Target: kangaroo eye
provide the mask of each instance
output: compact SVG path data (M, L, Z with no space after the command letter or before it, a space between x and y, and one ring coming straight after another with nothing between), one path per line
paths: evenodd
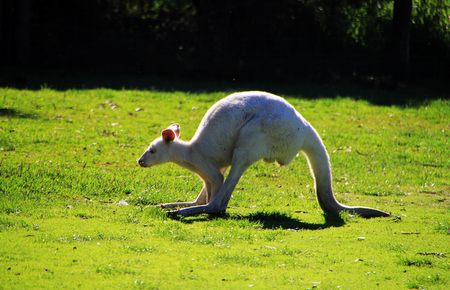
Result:
M152 154L156 153L156 150L152 148L150 148L149 151L150 154Z

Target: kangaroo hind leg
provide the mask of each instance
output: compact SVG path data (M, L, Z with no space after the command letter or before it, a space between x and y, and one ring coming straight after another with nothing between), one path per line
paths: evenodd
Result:
M233 154L231 169L224 184L220 190L216 199L211 202L214 202L220 211L225 212L233 191L234 191L235 187L243 174L252 164L261 159L267 157L266 137L262 132L258 130L258 126L252 126L256 124L249 123L247 126L242 128Z

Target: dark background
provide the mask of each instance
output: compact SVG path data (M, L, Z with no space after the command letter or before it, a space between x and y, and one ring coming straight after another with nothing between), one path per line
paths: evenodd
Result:
M223 1L189 0L0 0L0 55L1 85L27 85L33 75L51 71L53 75L77 73L122 74L183 80L283 82L337 82L350 80L394 88L399 84L439 84L446 87L450 74L450 6L446 0L424 1L399 0L391 1L375 0L367 1L345 0L235 0Z

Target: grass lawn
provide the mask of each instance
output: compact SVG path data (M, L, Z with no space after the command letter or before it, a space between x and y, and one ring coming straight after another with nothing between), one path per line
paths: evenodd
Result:
M246 172L234 192L226 217L217 217L204 215L176 220L168 218L156 205L164 202L192 200L202 188L199 179L190 172L171 164L145 169L137 167L136 160L148 145L171 122L180 122L183 139L190 139L206 109L228 92L192 93L178 91L89 89L83 90L22 90L1 88L0 93L0 289L112 288L177 289L309 289L450 289L450 157L450 102L442 99L415 106L380 106L347 97L304 99L301 94L284 95L315 127L323 139L331 158L335 191L337 199L349 205L364 205L394 213L392 218L363 219L346 215L343 225L327 224L316 200L313 183L305 158L301 154L288 168L259 162Z

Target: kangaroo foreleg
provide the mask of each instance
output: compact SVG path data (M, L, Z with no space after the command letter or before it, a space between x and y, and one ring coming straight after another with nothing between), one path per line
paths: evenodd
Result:
M201 191L195 200L190 202L180 202L166 203L160 204L160 207L164 209L180 208L206 204L207 202L207 187L208 186L204 185Z

